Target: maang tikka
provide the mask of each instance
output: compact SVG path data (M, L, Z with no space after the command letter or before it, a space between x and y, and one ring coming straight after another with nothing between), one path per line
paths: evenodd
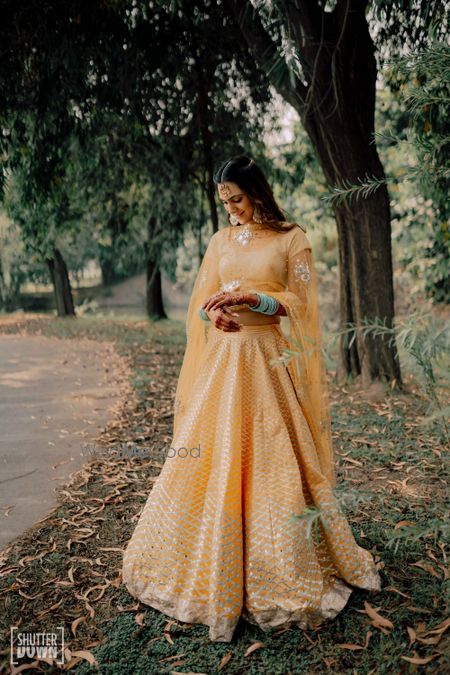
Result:
M224 183L219 183L218 186L219 193L221 197L227 198L231 195L231 190L229 186Z

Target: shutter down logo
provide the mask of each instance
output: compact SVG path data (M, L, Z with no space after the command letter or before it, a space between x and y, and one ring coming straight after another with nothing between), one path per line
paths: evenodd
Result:
M27 659L35 660L38 659L49 659L53 661L54 665L64 665L64 626L57 627L54 631L42 632L19 630L19 627L11 626L11 657L10 661L11 665L19 665L20 660Z

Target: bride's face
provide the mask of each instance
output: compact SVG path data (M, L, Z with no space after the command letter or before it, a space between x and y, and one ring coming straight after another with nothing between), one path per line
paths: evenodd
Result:
M225 182L220 184L218 189L219 197L228 213L236 217L239 223L243 224L251 221L253 214L254 206L247 194L234 182Z

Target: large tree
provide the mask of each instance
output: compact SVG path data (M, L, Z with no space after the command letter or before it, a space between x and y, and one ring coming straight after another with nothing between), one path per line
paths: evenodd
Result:
M340 312L342 325L354 324L360 329L366 321L380 321L392 328L394 320L394 303L389 196L384 182L384 171L373 138L377 72L376 50L390 42L394 48L407 41L417 43L425 39L428 25L445 3L396 0L370 3L366 0L287 0L261 1L223 0L235 18L254 57L283 98L295 108L312 142L329 186L353 184L368 175L379 179L381 187L364 200L347 201L334 205L339 241L340 276ZM348 332L341 340L338 374L340 378L361 375L364 383L379 379L401 383L400 365L395 345L385 333L364 339L364 331L356 330L356 339L351 340ZM378 33L376 47L370 31Z
M4 57L0 65L0 127L4 130L0 140L9 169L26 177L27 203L37 211L50 201L56 180L61 186L70 162L69 154L76 142L93 169L90 186L97 184L96 198L112 204L104 225L113 238L126 230L126 219L112 193L128 187L130 172L139 185L151 184L145 228L152 238L147 247L149 313L162 315L160 294L161 240L176 245L182 241L183 231L193 220L185 205L183 220L179 203L189 206L193 203L192 193L200 189L205 196L214 230L218 223L212 175L214 166L227 153L247 141L251 146L262 128L263 109L271 102L268 85L235 29L234 21L204 11L209 1L189 3L189 16L164 2L137 4L131 0L123 3L97 2L87 5L81 1L48 2L43 9L30 2L18 4L4 0L0 37ZM111 138L109 154L102 151L95 157L98 136ZM102 261L105 271L111 274L110 257L105 250ZM193 221L200 231L204 223ZM38 233L31 232L32 239L38 239ZM240 69L233 64L237 56Z

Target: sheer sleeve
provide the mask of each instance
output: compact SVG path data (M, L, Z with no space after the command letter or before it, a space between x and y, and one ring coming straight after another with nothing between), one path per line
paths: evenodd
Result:
M300 312L302 317L307 312L310 295L309 291L311 287L311 272L313 265L311 248L305 248L305 243L302 237L294 236L289 248L288 257L288 268L287 287L289 291L295 294L300 302Z

